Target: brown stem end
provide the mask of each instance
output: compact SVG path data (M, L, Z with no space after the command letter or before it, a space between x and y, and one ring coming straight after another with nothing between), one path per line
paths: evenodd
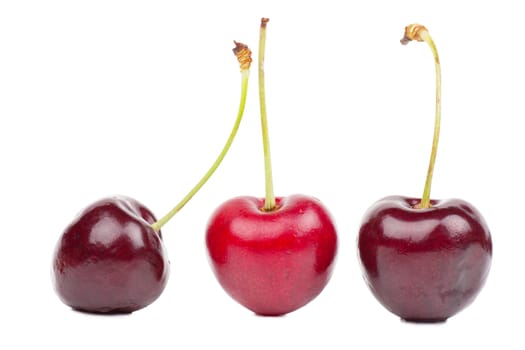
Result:
M405 27L405 32L403 38L400 40L401 44L405 45L414 40L421 42L424 41L424 40L421 35L424 32L428 32L428 31L425 26L415 23Z
M269 18L261 18L261 28L265 28L268 22L269 22Z
M249 70L252 60L251 54L252 54L251 50L248 47L248 46L242 43L235 41L234 42L235 46L232 50L235 55L237 58L240 65L241 70Z

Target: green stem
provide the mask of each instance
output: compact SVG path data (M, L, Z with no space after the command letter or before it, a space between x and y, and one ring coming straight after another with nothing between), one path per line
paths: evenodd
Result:
M433 175L439 140L441 117L441 75L440 62L437 49L432 38L425 27L417 24L409 25L405 30L405 35L401 42L401 43L405 44L412 40L423 41L427 43L431 50L434 58L436 79L436 89L435 116L433 140L430 158L425 185L421 201L417 208L428 208L431 206L430 201L430 194Z
M241 66L242 79L241 84L241 96L240 103L236 120L232 130L221 152L213 164L201 179L190 191L172 210L159 220L152 224L152 228L157 232L178 212L184 207L187 203L200 189L208 180L211 177L222 161L227 153L235 137L243 116L246 100L249 75L249 63L244 62L244 67L240 57L234 49L234 51L239 59ZM239 43L236 43L236 45L243 45ZM248 50L246 46L243 47ZM251 57L249 59L251 63Z
M265 183L266 195L263 210L268 211L274 210L276 207L276 203L273 188L272 170L268 129L266 103L265 95L264 72L265 42L266 42L266 26L269 19L263 17L261 20L259 44L258 67L259 89L260 112L262 133L264 155L265 171Z

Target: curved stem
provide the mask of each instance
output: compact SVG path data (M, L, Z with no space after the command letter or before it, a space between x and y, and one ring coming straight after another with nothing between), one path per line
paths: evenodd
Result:
M270 147L268 129L266 105L264 77L264 61L265 53L266 31L266 25L269 19L263 17L261 20L259 45L258 66L259 90L260 112L262 133L265 168L265 181L266 195L263 210L268 211L274 210L276 206L275 196L273 190L272 167L271 162Z
M406 44L413 40L426 42L430 48L434 57L436 80L436 88L435 117L432 147L425 185L421 202L418 206L418 208L430 208L430 195L432 180L437 152L439 139L441 118L441 75L440 62L437 49L432 38L424 26L417 24L413 24L405 28L405 34L401 41L402 44Z
M236 46L233 50L237 57L240 64L242 77L241 84L241 96L240 103L236 120L228 138L219 155L213 164L201 179L177 205L168 213L163 217L151 225L153 229L157 232L178 212L185 206L190 199L194 196L213 174L224 158L233 142L242 119L245 107L249 75L249 69L251 61L251 53L247 46L241 43L235 42Z

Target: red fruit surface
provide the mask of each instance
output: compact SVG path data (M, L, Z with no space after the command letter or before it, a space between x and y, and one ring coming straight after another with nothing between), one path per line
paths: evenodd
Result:
M278 207L272 211L263 211L264 199L246 196L230 199L216 209L209 221L206 236L207 248L212 268L219 282L227 293L238 302L257 314L274 316L286 314L303 306L316 297L324 288L330 279L334 265L337 249L337 237L335 225L327 209L317 199L302 195L294 195L275 199Z
M169 263L160 233L155 232L149 225L156 221L151 211L137 201L127 197L119 196L99 200L83 210L65 230L57 243L53 258L52 280L56 293L65 304L77 310L98 313L129 313L147 306L159 297L167 282L169 274Z
M406 320L420 322L444 321L471 304L483 286L489 273L492 257L492 240L487 224L479 212L468 202L458 199L431 201L431 207L427 209L414 208L421 200L397 196L390 196L376 202L364 215L358 237L358 252L364 278L375 297L390 311Z

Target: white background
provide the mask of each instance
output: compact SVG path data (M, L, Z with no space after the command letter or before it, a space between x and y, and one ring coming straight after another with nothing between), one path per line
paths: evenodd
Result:
M524 83L523 23L520 2L502 1L296 1L20 1L0 1L0 216L1 220L0 283L0 348L109 349L115 348L216 349L366 348L423 349L491 346L522 347L524 278L523 271L523 153ZM252 69L246 115L230 152L210 182L163 230L171 264L171 277L162 296L150 306L129 316L94 316L74 312L59 301L50 282L51 253L63 229L81 208L106 195L125 194L140 200L161 217L200 179L220 150L235 120L240 92L240 73L231 49L235 39L249 44L256 52L260 17L269 17L266 58L267 98L276 195L303 193L319 197L331 211L339 228L340 246L334 277L320 296L305 307L282 318L259 318L230 299L217 283L209 267L204 246L205 223L215 206L236 195L264 195L263 159L259 124L256 65ZM355 240L362 215L373 202L389 194L421 196L430 148L434 111L434 69L430 49L424 43L398 44L405 26L415 21L426 25L439 48L443 72L443 124L432 198L460 197L471 202L483 213L492 231L494 246L492 269L485 288L471 306L442 325L408 325L384 309L373 297L362 280L356 255Z

